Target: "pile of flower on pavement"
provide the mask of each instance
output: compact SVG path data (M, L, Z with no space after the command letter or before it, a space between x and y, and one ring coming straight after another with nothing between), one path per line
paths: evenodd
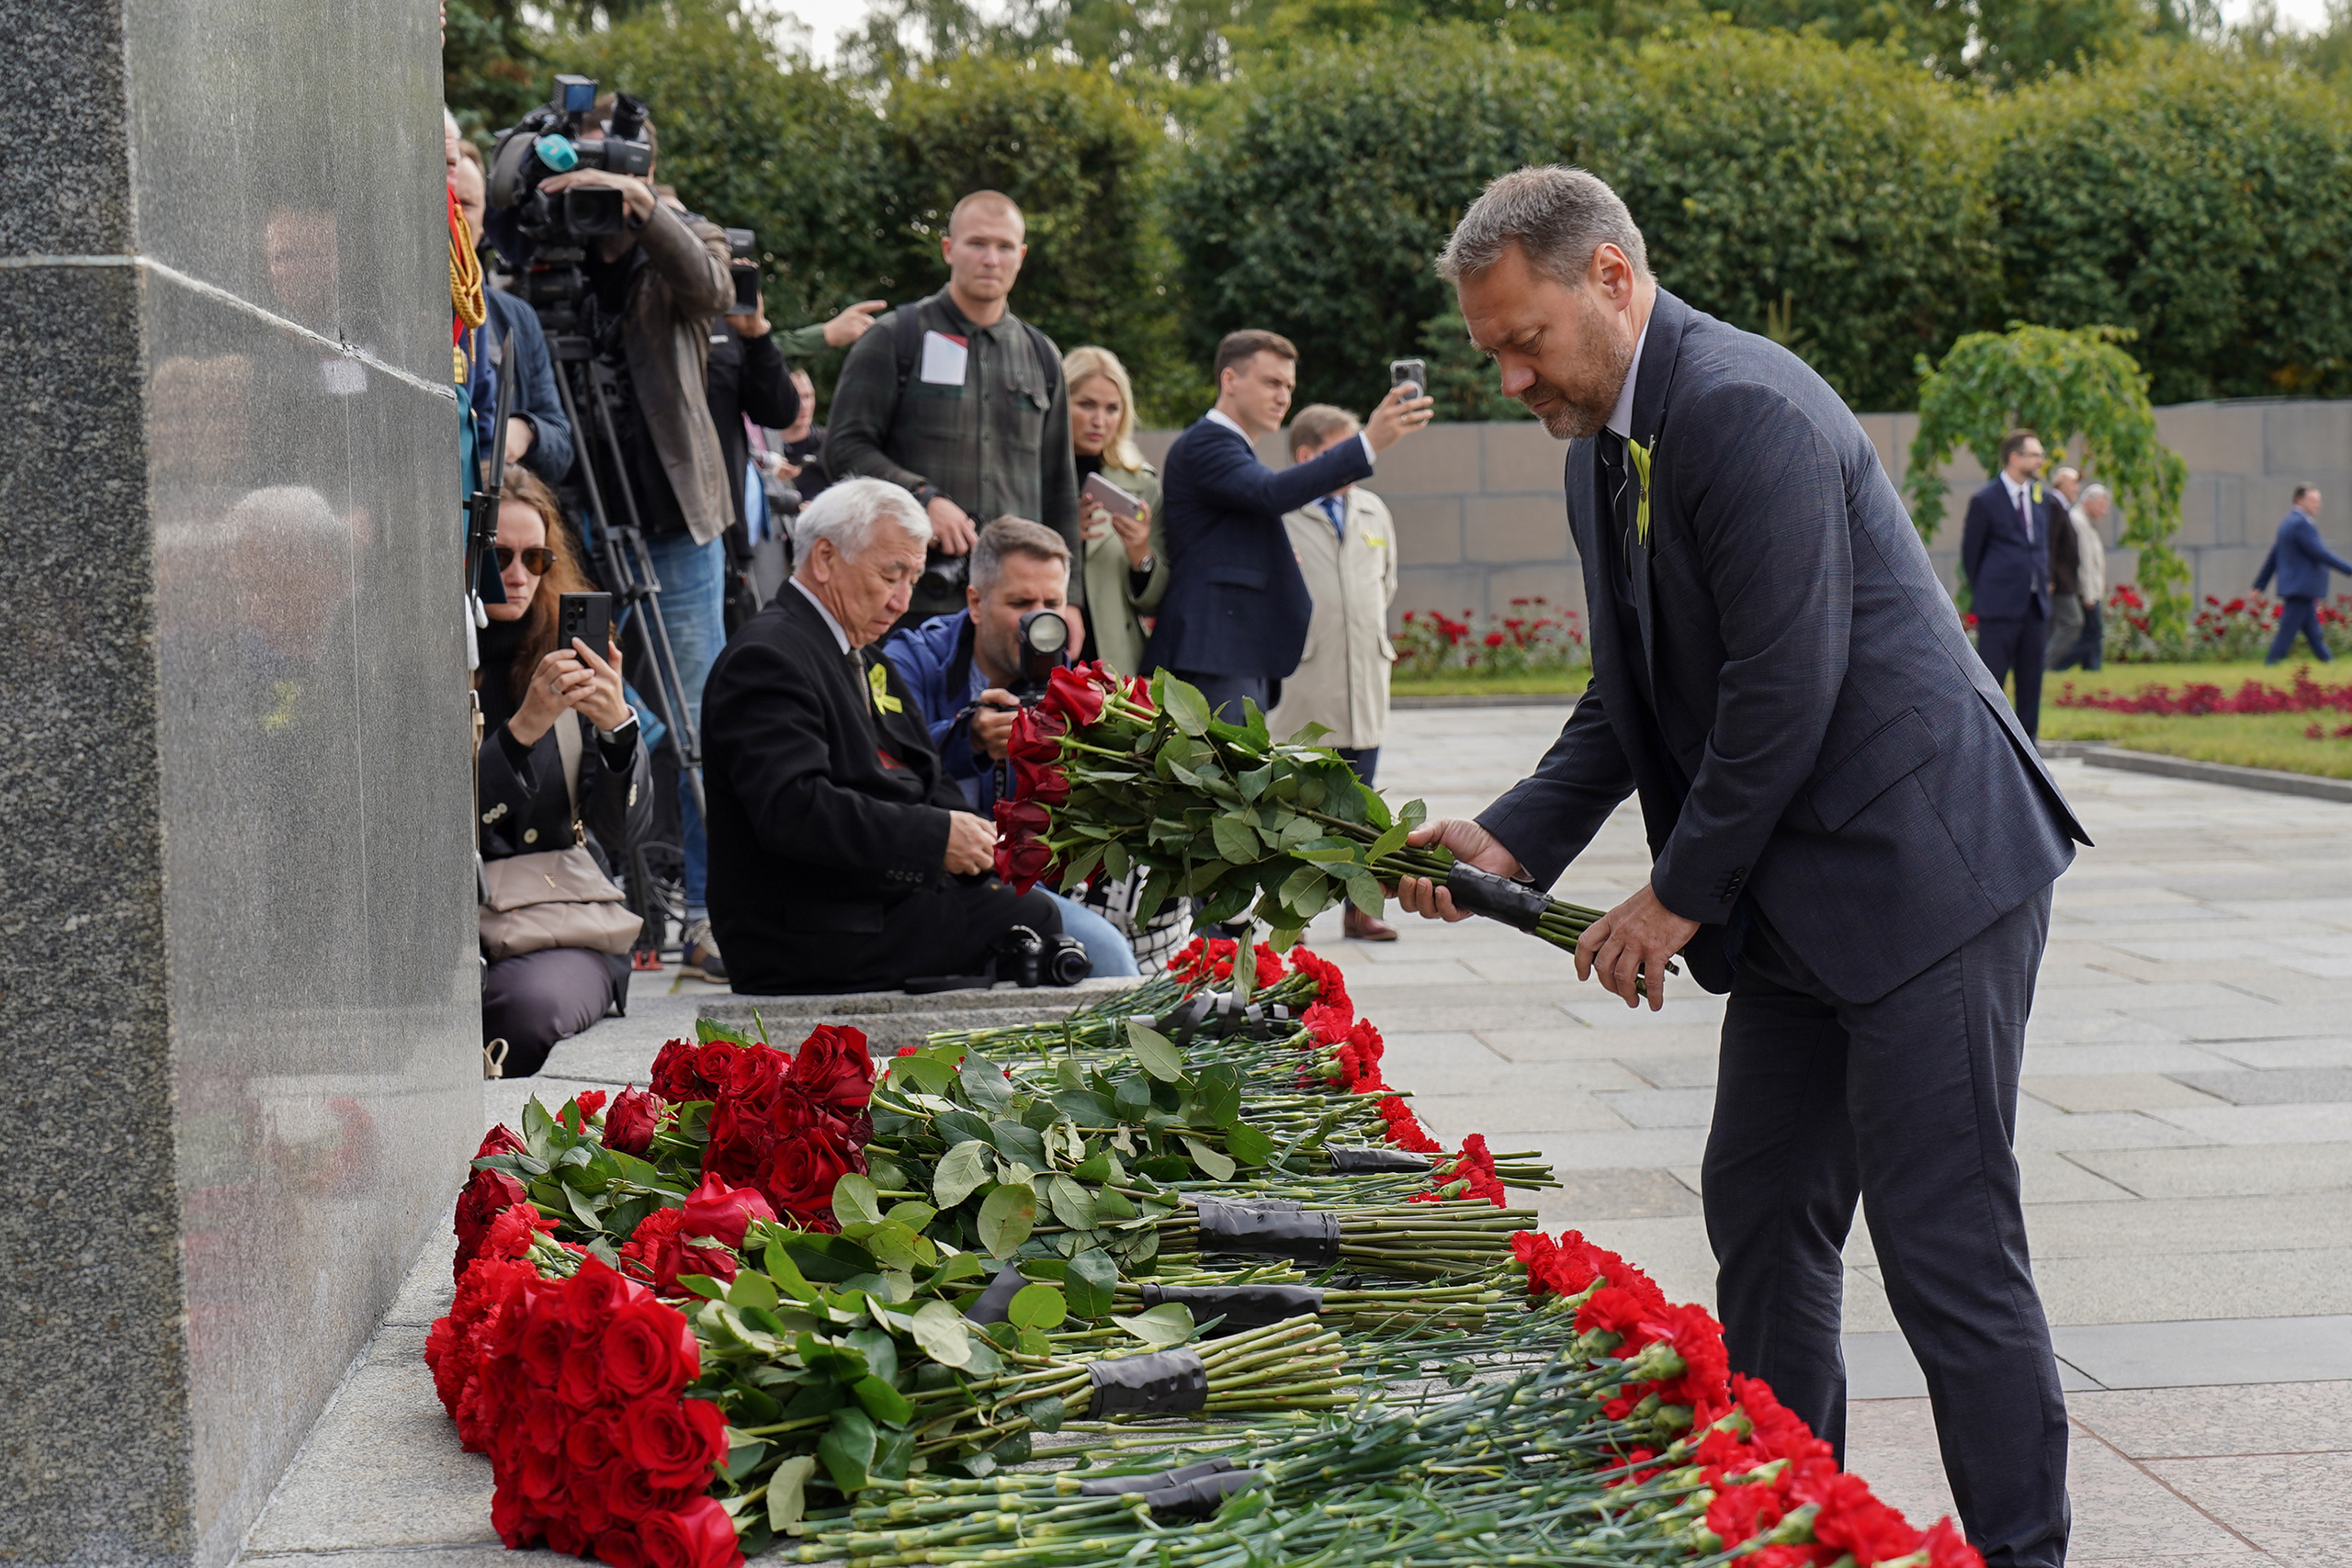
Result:
M1438 1145L1384 1073L1384 1042L1332 966L1311 953L1206 941L1182 953L1168 975L1057 1021L937 1036L876 1066L856 1031L820 1028L791 1052L712 1026L662 1048L644 1089L584 1093L488 1134L456 1207L458 1294L424 1351L460 1444L491 1459L499 1535L628 1568L723 1568L779 1547L808 1562L1212 1564L1309 1557L1470 1566L1542 1547L1534 1561L1963 1566L1976 1558L1947 1523L1923 1535L1878 1501L1756 1382L1729 1374L1719 1326L1573 1231L1552 1240L1510 1193L1553 1184L1536 1154ZM1047 1448L1065 1468L1024 1466Z

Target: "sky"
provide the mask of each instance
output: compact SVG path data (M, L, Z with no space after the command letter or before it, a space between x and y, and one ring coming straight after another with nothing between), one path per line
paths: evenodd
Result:
M821 62L833 60L840 33L859 26L869 10L867 0L775 0L772 7L777 14L794 16L808 30L810 54ZM2277 0L2279 18L2290 28L2312 31L2324 25L2328 0ZM2222 11L2226 20L2235 21L2245 16L2253 0L2222 0Z

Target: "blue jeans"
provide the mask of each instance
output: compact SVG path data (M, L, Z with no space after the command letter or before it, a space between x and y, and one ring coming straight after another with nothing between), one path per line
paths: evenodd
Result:
M2316 601L2312 596L2283 596L2279 626L2267 658L2267 663L2277 664L2288 656L2299 633L2306 637L2314 657L2323 663L2332 659L2321 629L2316 614Z
M648 537L646 546L662 589L659 604L684 689L684 701L698 725L705 681L726 640L724 623L725 558L723 539L715 537L707 545L697 545L688 531ZM684 897L691 916L699 916L707 901L707 852L704 824L682 773L679 794L682 821ZM633 682L648 692L660 693L662 687L650 671L632 671Z
M1140 972L1127 939L1106 919L1087 906L1048 891L1059 909L1064 934L1076 939L1085 947L1092 963L1091 977L1136 977Z

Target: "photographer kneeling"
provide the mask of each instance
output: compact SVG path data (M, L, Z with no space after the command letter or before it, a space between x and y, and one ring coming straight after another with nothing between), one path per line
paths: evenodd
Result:
M1023 638L1023 618L1033 614L1061 614L1067 628L1058 651L1041 661L1050 671L1080 639L1080 614L1066 604L1072 552L1059 535L1031 521L1001 516L981 530L970 555L966 608L894 634L880 650L913 690L946 772L976 812L991 813L1015 713L1043 693L1043 680L1031 671ZM1139 973L1131 945L1111 922L1082 905L1054 893L1065 931L1086 946L1095 976L1133 976Z
M608 879L650 820L654 798L638 718L624 698L620 653L608 645L601 656L580 640L558 647L560 595L590 591L573 551L559 502L544 483L521 467L508 467L499 514L495 547L506 603L486 607L490 624L480 635L481 665L475 680L486 736L478 756L480 849L485 862L560 851L580 841ZM536 1074L553 1045L626 1005L630 964L627 955L575 946L550 946L491 961L482 981L483 1039L508 1043L502 1071L509 1077Z
M996 829L976 813L940 761L918 705L891 665L871 649L905 612L932 535L929 518L909 491L879 479L854 479L831 487L794 519L795 576L730 641L709 675L704 705L710 854L710 916L738 992L809 994L896 987L917 976L978 976L1016 925L1050 940L1063 931L1058 906L1042 888L1017 895L992 875Z

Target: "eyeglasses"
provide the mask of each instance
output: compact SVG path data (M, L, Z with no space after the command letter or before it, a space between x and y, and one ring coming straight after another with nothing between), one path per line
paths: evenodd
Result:
M518 552L510 547L494 547L494 553L499 570L503 572L513 565L518 554L526 571L535 577L543 577L550 571L555 562L555 553L548 547L528 547Z

